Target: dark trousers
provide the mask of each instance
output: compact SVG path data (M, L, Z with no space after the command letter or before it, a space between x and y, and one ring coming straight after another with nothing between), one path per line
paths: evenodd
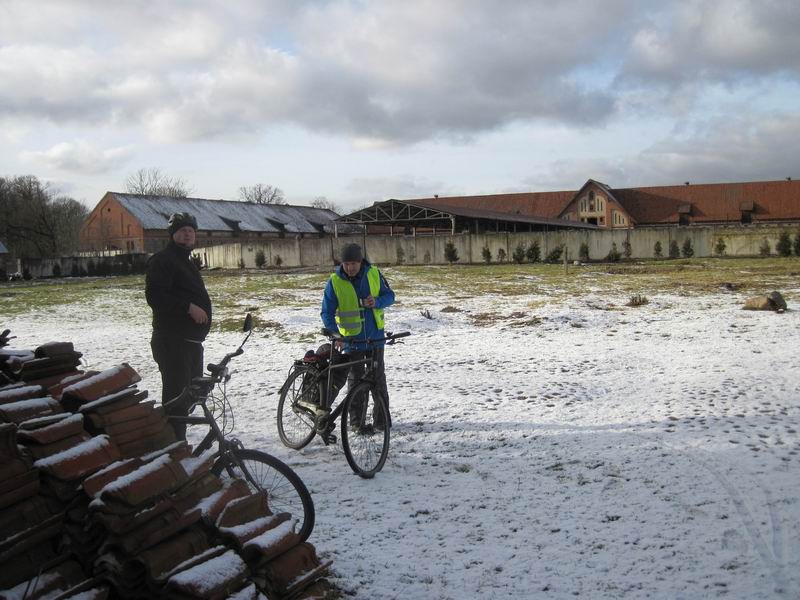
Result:
M162 405L180 394L191 382L191 378L203 375L203 344L189 341L180 337L154 333L151 340L151 346L153 357L158 365L161 374L162 384ZM172 423L172 425L178 439L185 439L186 423Z
M369 352L359 351L335 355L332 360L332 364L337 364L350 361L364 359L371 352L377 363L375 372L373 374L375 378L377 388L382 394L388 410L389 404L389 396L385 373L384 352L384 347L377 347ZM350 370L342 369L333 371L333 382L332 397L329 401L329 407L337 395L339 391L343 386L346 378L348 385L348 391L354 387L365 372L366 366L362 364L350 366Z

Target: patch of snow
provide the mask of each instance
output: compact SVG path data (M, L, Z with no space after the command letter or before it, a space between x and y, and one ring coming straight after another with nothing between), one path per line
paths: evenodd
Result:
M107 494L115 493L144 478L156 472L168 464L172 463L172 458L168 455L163 455L125 475L119 477L108 483L101 491L98 495L100 498Z
M80 443L73 447L36 461L33 466L39 468L45 469L65 461L68 461L92 454L97 451L109 447L111 444L107 435L98 435Z
M426 319L410 304L387 309L387 329L414 334L385 353L393 423L390 452L386 467L372 480L362 480L350 472L339 444L325 447L317 438L301 451L288 450L278 440L275 420L279 391L293 360L324 341L317 335L320 292L292 291L304 306L260 305L259 318L288 324L281 333L255 334L235 360L228 393L236 417L234 434L248 447L273 454L294 468L309 488L316 506L316 525L310 539L322 557L333 560L334 580L354 598L573 598L611 599L724 597L732 600L800 598L800 371L796 368L800 336L799 285L783 287L791 309L782 315L741 311L742 295L714 292L683 295L642 289L650 304L629 309L626 289L555 301L535 282L524 282L531 292L513 296L490 295L456 299L434 286L415 286L409 274L404 295L428 306L435 319ZM70 339L91 363L127 360L142 375L142 388L160 396L161 380L150 350L149 310L137 291L118 287L93 303L15 317L7 324L30 345L53 338ZM517 311L540 318L540 325L517 327L504 320L476 327L469 318L473 313ZM205 344L206 362L217 362L240 344L240 333L211 333ZM441 315L440 308L454 304L466 312ZM202 437L201 427L190 427L189 436Z
M93 376L73 384L63 389L63 394L70 393L78 393L84 389L99 382L100 382L110 379L119 374L126 372L130 368L127 364L123 364L105 370ZM138 377L134 377L133 382L139 381Z
M242 575L246 570L246 565L238 554L233 549L227 552L175 575L168 581L174 584L190 587L202 596L207 596L217 587Z

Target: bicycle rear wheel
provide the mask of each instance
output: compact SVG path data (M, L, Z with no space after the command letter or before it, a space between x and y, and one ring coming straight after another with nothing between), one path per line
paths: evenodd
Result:
M224 455L213 465L212 472L219 477L225 470L229 476L246 480L253 491L266 491L270 509L276 513L287 512L297 521L297 532L303 542L307 539L313 529L315 518L314 506L310 493L298 475L287 465L275 457L260 451L236 448L228 451L233 455L228 462Z
M343 449L349 465L354 472L363 478L371 478L382 469L388 456L390 432L390 421L388 407L380 391L371 382L362 382L349 392L346 398L341 420L341 433Z
M310 367L301 367L296 369L291 373L282 387L277 409L277 425L279 437L284 445L293 449L301 449L310 443L315 434L315 426L313 417L305 410L297 405L298 400L309 402L313 400L318 393L315 375Z

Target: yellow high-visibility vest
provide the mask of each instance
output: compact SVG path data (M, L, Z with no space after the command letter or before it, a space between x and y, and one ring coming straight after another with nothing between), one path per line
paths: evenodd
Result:
M338 301L338 306L335 317L339 331L343 336L350 337L358 334L363 330L364 314L365 308L361 307L353 283L333 272L331 276L331 282ZM379 271L374 265L366 272L372 297L377 298L380 291L380 278ZM384 326L383 309L372 308L377 328L382 330Z

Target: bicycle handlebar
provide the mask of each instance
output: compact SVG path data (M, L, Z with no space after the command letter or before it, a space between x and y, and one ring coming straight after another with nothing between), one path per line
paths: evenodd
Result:
M252 333L252 316L248 313L245 320L244 331L246 331L247 335L238 348L234 352L226 354L220 363L216 364L208 362L207 369L215 379L219 374L224 374L226 367L232 358L243 354L243 347L248 340Z
M388 333L382 338L373 339L367 338L363 340L356 340L352 337L343 336L340 332L330 330L326 328L321 328L321 334L333 341L340 341L345 342L349 341L358 342L366 342L368 345L377 342L385 341L392 343L394 340L410 336L412 332L406 331L394 334L395 333Z

